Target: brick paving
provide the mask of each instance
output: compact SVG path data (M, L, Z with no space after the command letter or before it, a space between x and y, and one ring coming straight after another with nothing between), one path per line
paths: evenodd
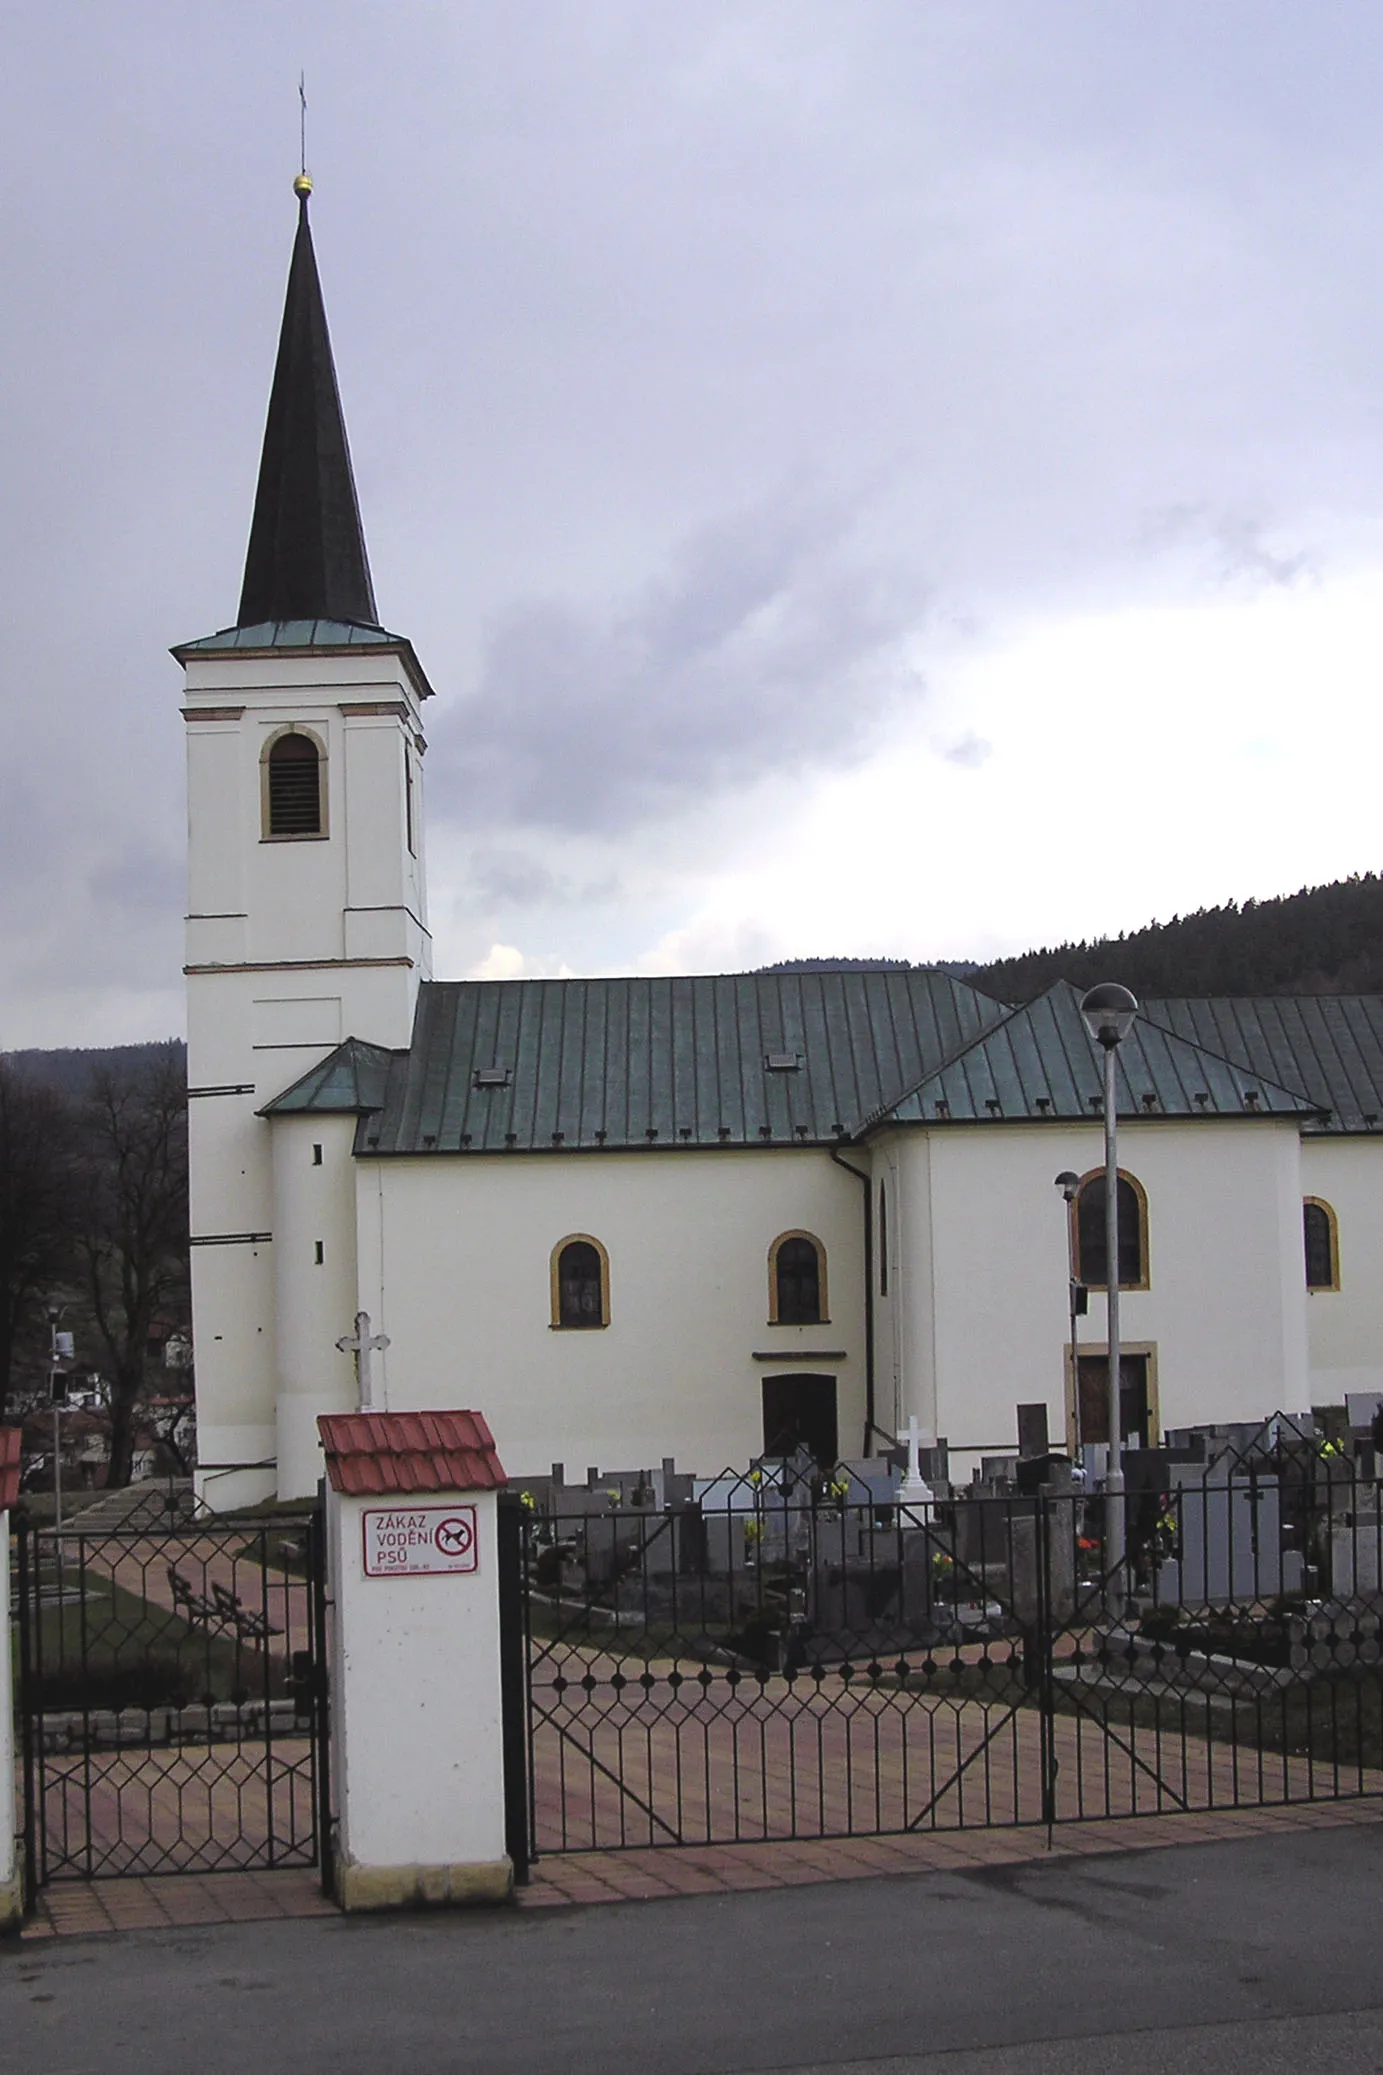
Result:
M1383 1800L1372 1799L1072 1824L1055 1828L1050 1846L1044 1829L989 1829L905 1838L873 1838L577 1853L545 1857L534 1867L532 1882L517 1893L520 1909L531 1909L730 1893L859 1879L994 1867L1383 1822ZM64 1936L335 1915L335 1907L320 1891L316 1874L296 1871L56 1883L42 1894L38 1916L23 1930L24 1941Z

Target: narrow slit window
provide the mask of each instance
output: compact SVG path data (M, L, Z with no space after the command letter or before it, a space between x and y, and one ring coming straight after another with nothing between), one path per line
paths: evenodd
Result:
M321 757L316 743L306 734L292 733L281 736L270 747L267 758L267 835L271 837L316 837L323 833L322 770Z
M878 1226L879 1270L879 1290L881 1295L888 1294L888 1246L889 1242L886 1185L882 1180L879 1186Z

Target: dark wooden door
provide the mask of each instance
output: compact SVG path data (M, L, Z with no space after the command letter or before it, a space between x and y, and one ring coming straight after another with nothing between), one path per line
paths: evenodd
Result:
M1148 1355L1120 1353L1120 1415L1123 1441L1126 1446L1148 1446L1156 1438L1149 1433L1149 1410ZM1108 1405L1108 1358L1104 1355L1081 1355L1079 1361L1081 1436L1085 1443L1107 1443L1109 1438Z
M834 1466L838 1458L837 1384L835 1376L797 1372L763 1379L763 1423L765 1456L788 1456L804 1444L824 1469Z

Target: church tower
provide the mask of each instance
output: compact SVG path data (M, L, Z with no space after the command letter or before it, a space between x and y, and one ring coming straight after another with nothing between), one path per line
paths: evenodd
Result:
M200 1493L219 1510L277 1489L274 1180L265 1105L348 1036L393 1049L408 1045L418 984L431 973L422 842L422 703L431 689L409 642L379 624L308 218L309 179L295 180L299 210L237 622L172 650L184 669L188 756L189 888L186 941L193 1307L197 1373Z

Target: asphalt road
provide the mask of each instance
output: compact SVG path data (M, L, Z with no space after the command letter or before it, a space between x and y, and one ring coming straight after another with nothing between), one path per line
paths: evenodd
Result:
M1306 2075L1383 2069L1383 1826L1377 1819L1347 1828L1103 1858L732 1895L553 1910L347 1921L334 1919L74 1938L5 1947L0 1958L0 2067L6 2075L508 2075L924 2075L1164 2075L1164 2071Z

